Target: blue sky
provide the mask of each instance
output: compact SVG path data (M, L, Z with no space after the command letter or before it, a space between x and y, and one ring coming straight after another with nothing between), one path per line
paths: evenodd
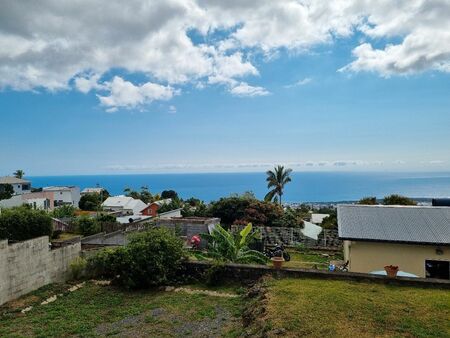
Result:
M0 75L5 74L0 93L1 157L0 174L8 174L20 167L31 175L116 173L230 171L259 171L280 162L299 170L429 171L450 171L450 97L449 54L436 49L439 42L422 48L423 55L414 55L414 48L408 49L408 38L423 34L416 26L397 33L383 31L383 27L393 27L393 22L369 8L364 20L384 33L369 33L360 21L348 23L350 32L341 27L311 27L325 32L324 39L314 34L312 40L298 41L305 27L288 39L283 29L279 39L269 40L250 30L253 21L244 16L239 22L226 23L232 28L212 30L217 19L211 13L209 32L184 30L173 33L174 42L181 36L193 51L203 50L209 57L196 60L194 54L177 53L176 62L171 62L173 54L140 27L142 35L161 52L162 58L125 60L102 64L80 52L81 64L64 63L60 50L42 48L39 61L32 58L36 51L24 58L22 50L9 56L9 61L0 52ZM9 42L4 36L22 38L28 34L0 26L0 46ZM29 29L39 33L49 46L60 38L31 23ZM421 60L437 53L445 55L426 64L422 61L396 67L399 63L410 59ZM392 61L389 44L404 49L393 54L402 60ZM198 64L213 59L214 67L206 71ZM124 46L136 35L124 32ZM234 61L222 67L224 58L236 56ZM378 52L373 57L371 50L358 53L368 45ZM115 51L104 45L104 52L114 56ZM51 18L54 6L44 7ZM444 28L433 26L435 37ZM172 32L164 20L160 28ZM235 44L227 50L220 46L224 44ZM39 75L30 76L30 67ZM7 63L15 57L14 67ZM42 63L42 57L47 57L50 62ZM33 36L28 43L38 43ZM11 8L11 15L20 10Z

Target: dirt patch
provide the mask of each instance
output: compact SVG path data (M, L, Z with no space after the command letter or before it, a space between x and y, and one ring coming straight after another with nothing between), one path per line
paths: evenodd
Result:
M225 330L239 323L239 318L234 318L229 311L217 305L214 310L214 316L197 320L190 320L190 318L174 314L163 308L156 308L134 316L129 316L121 320L111 323L102 324L97 327L95 333L101 336L124 337L146 337L156 335L160 336L181 337L191 336L194 337L222 337Z

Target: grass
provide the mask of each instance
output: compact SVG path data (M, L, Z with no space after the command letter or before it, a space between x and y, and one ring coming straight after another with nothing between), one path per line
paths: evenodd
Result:
M182 336L208 336L212 334L231 337L238 335L241 329L240 319L241 313L241 298L225 298L202 295L197 294L193 295L182 292L168 292L152 290L129 292L108 286L97 286L89 281L83 288L58 298L55 302L45 305L40 305L41 301L52 294L59 293L63 289L61 285L47 286L14 302L0 307L0 337L50 337L73 336L93 337L119 334L129 336L161 336L165 337ZM19 310L31 304L35 306L27 314L20 314ZM229 286L226 291L231 291Z
M289 253L291 257L290 261L283 264L284 267L295 268L310 268L327 269L331 260L337 260L342 259L342 255L340 253L326 253L317 251L304 251L290 250ZM328 254L328 256L323 255Z
M268 281L268 301L265 322L267 326L272 329L282 328L287 331L282 335L289 337L305 336L316 337L413 337L450 337L450 292L446 290L394 286L356 282L307 279L283 279Z

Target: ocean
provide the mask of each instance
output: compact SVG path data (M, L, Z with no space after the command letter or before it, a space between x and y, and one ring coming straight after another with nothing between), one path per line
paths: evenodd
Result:
M292 182L287 184L283 198L283 202L328 202L357 200L365 196L374 196L381 198L389 194L395 193L417 198L450 197L450 172L438 173L409 173L351 172L292 172ZM100 186L105 188L112 194L122 194L125 186L137 190L146 185L152 193L171 189L177 191L182 198L196 197L208 202L235 193L242 193L250 190L259 198L263 198L267 191L264 171L256 173L207 173L173 174L144 174L53 176L26 177L32 181L32 187L40 187L54 185L75 185L81 188Z

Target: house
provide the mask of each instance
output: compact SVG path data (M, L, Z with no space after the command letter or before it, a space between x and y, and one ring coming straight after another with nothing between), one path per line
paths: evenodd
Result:
M41 190L44 192L52 192L54 197L54 207L62 205L67 205L65 204L72 205L78 207L80 199L80 188L76 186L51 186L49 187L45 187Z
M134 198L123 195L108 197L102 204L103 209L110 211L118 212L125 215L139 215L143 209L147 207L145 203L138 199L134 199Z
M339 205L337 210L338 216L338 231L340 239L344 240L344 259L349 261L349 271L366 273L383 270L384 266L391 265L398 266L400 270L420 277L450 279L450 207L414 206L393 206Z
M54 206L54 194L51 192L35 192L31 193L25 193L18 195L13 195L10 199L0 200L0 208L9 208L21 206L26 204L30 206L34 209L47 210L52 210Z
M89 188L85 188L80 192L81 196L92 193L96 193L100 194L105 191L105 189L100 187L87 187Z
M323 219L330 216L329 214L325 214L313 213L311 215L311 223L318 225L320 225L322 223Z
M146 206L142 211L141 209L141 214L144 215L155 217L158 215L158 210L161 206L169 204L172 202L172 199L170 198L166 199L160 200L147 204Z
M4 188L3 186L8 184L12 186L14 190L14 195L18 195L31 192L31 182L27 180L14 177L10 176L6 176L4 177L0 177L0 191Z

